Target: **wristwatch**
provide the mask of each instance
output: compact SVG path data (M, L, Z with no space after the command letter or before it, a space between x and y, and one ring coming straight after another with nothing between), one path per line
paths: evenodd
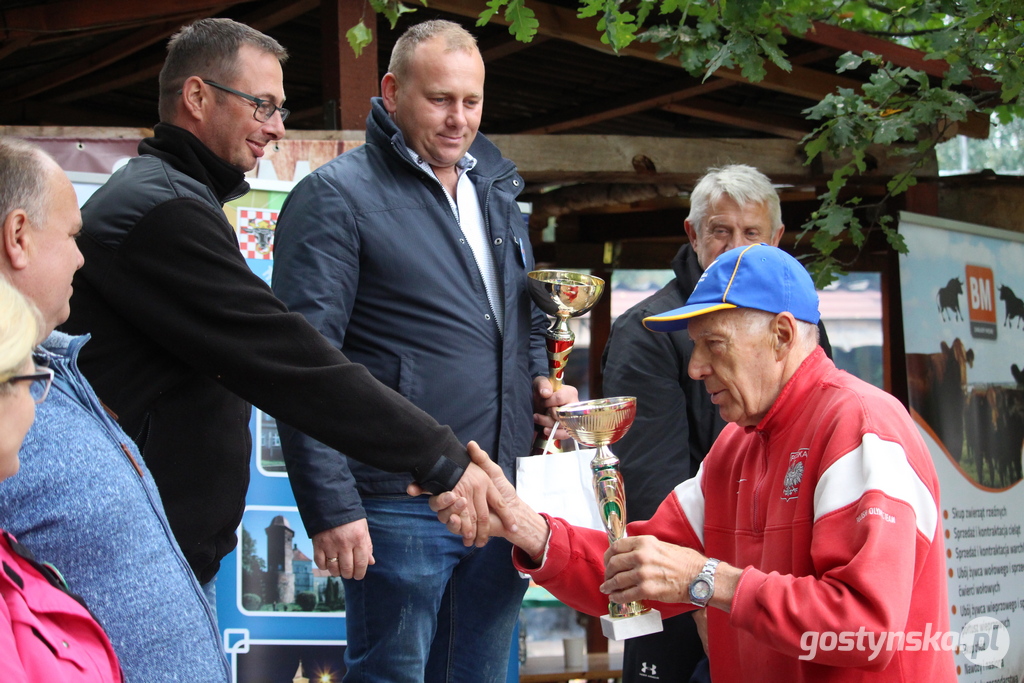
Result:
M709 558L701 571L690 584L689 589L690 602L694 605L702 608L707 606L714 593L714 577L716 566L721 562L717 559Z

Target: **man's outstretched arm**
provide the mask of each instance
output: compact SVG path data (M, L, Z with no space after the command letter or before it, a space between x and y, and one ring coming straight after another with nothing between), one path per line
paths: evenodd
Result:
M487 517L486 524L479 516L480 506L476 506L475 514L478 531L482 528L491 536L503 537L529 554L532 559L542 557L547 542L549 531L546 520L520 499L513 486L507 479L499 466L474 442L470 442L467 449L472 461L467 471L475 467L492 485L487 491L485 510L489 509L492 514ZM475 519L468 513L470 509L468 498L460 495L457 489L430 497L430 508L438 513L438 518L454 533L463 533L465 524Z
M501 482L508 486L513 497L518 500L513 487L507 482L501 470L475 442L471 441L467 448L472 460L453 490L431 497L431 507L451 531L463 536L464 544L482 547L492 535L503 535L518 532L518 512L501 486ZM413 482L407 489L408 495L417 496L429 492ZM503 532L497 534L491 528Z

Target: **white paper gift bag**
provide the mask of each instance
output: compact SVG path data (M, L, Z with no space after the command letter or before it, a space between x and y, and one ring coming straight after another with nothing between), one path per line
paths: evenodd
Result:
M586 449L517 458L517 488L518 495L535 510L562 518L574 525L599 530L604 530L593 489L590 464L597 449Z

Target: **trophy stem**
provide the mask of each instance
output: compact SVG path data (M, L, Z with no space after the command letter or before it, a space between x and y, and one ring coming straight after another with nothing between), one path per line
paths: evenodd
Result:
M593 487L599 510L610 544L625 536L626 514L624 485L621 473L618 468L619 461L605 445L600 445L591 463L591 468L593 475Z
M549 371L549 377L553 390L559 390L563 383L563 377L568 357L574 345L575 336L568 326L569 315L559 314L554 320L551 326L544 332Z
M559 312L548 329L544 331L546 350L549 372L549 379L553 391L557 391L563 386L563 377L568 357L574 345L575 336L568 325L569 314ZM544 453L548 443L541 430L536 435L531 452L532 456ZM563 449L561 440L553 439L547 452L556 453L562 453Z
M595 456L591 463L593 475L593 485L603 523L606 529L610 545L627 535L625 527L627 522L623 479L618 467L619 461L605 445L598 448ZM651 610L638 600L627 603L609 602L609 616L613 619L620 619L624 617L636 617L647 613ZM608 627L614 629L618 622L612 622Z

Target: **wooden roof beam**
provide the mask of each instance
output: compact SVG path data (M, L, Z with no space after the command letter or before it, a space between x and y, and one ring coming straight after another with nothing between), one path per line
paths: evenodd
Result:
M813 43L833 48L844 52L849 51L859 55L866 50L877 54L897 66L915 69L937 78L943 78L951 66L943 59L926 59L924 52L883 39L821 22L814 21L811 30L798 37ZM1000 91L999 85L989 77L979 74L967 82L969 86L984 91Z
M236 3L223 0L162 0L158 2L139 2L135 0L61 0L63 1L7 9L0 13L0 30L7 38L14 34L27 34L76 33L102 27L111 30L119 30L128 27L165 21L173 17L208 10L216 11Z
M545 36L537 36L529 43L524 43L515 39L511 35L498 35L478 41L478 47L485 64L522 51L534 48L550 39Z
M761 81L752 83L744 77L739 69L717 69L713 76L809 99L818 102L841 86L861 92L861 81L800 66L798 60L792 60L792 71L787 72L770 63L766 63L767 76ZM553 6L536 0L530 4L540 23L539 34L572 42L578 45L610 54L615 53L609 46L600 42L600 33L576 17L575 10ZM431 0L431 8L466 17L477 17L479 13L478 0ZM902 61L915 57L921 65L929 62L920 51L905 48L881 39L866 42L879 50L888 45L886 54ZM988 137L988 119L973 112L969 112L967 121L960 124L960 133L970 137L983 138ZM657 57L658 46L654 44L634 42L617 54L672 64ZM836 49L849 50L849 43L837 42L834 34L816 25L817 42L822 45L827 39L838 43ZM499 14L491 20L500 24L509 24ZM975 83L985 84L984 80L975 79ZM861 35L841 29L846 34Z
M858 80L792 64L792 70L788 72L770 63L765 63L766 74L763 80L753 83L743 76L740 69L734 68L728 69L720 68L715 71L715 76L760 88L784 93L818 102L841 87L861 92L862 83Z
M34 34L21 33L11 35L8 39L0 43L0 60L4 59L18 50L26 47L31 44L35 38Z
M830 177L840 162L827 156L807 166L798 141L787 139L681 138L669 139L643 136L563 135L499 135L487 136L510 158L515 159L520 174L531 184L564 184L576 182L607 182L665 184L692 184L712 166L733 163L746 163L756 166L776 183L800 185L815 185ZM907 169L911 163L907 157L888 154L892 146L877 146L868 150L874 164L873 170L855 179L859 183L877 183ZM917 173L919 177L938 176L937 163L933 159Z
M7 97L10 101L18 101L54 89L119 61L145 48L166 38L175 32L185 23L212 15L215 11L205 11L185 18L148 27L134 33L66 66L59 68L40 78L36 78L8 90Z
M743 107L731 106L702 98L694 98L683 102L670 104L660 107L666 111L737 127L767 133L781 137L799 141L813 130L813 125L805 119L774 114L761 111L751 111Z
M539 134L561 132L655 108L664 108L668 105L709 93L732 87L738 83L714 77L700 84L695 78L686 78L619 97L611 101L602 101L523 121L514 127L507 127L499 132L510 133ZM822 60L836 53L830 48L819 48L811 52L800 55L793 59L793 64L804 64ZM810 130L805 124L803 129ZM787 134L782 137L793 137Z
M82 99L90 96L115 90L149 79L157 77L166 58L163 52L135 60L124 62L91 78L83 80L75 89L70 89L50 101L57 103L64 104ZM278 0L237 19L258 30L265 31L311 11L319 6L320 0Z
M158 76L165 58L164 53L133 59L123 60L112 68L92 77L83 79L72 87L66 89L59 95L49 98L47 101L58 104L66 104L95 95L114 91Z
M136 119L116 111L79 107L72 109L65 106L36 102L20 102L13 104L0 113L0 123L8 124L21 121L38 121L42 127L55 126L65 130L69 127L103 126L105 130L111 130L113 126L132 126ZM0 134L15 128L15 126L0 126ZM137 128L129 128L128 130L140 130Z
M660 107L692 97L732 86L732 82L716 79L703 84L697 84L694 78L684 78L655 87L633 92L610 101L605 100L571 108L545 116L537 117L521 121L513 127L505 127L501 132L510 133L539 134L562 132L604 121Z

